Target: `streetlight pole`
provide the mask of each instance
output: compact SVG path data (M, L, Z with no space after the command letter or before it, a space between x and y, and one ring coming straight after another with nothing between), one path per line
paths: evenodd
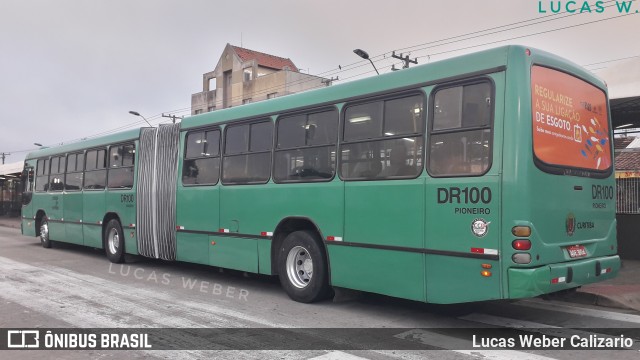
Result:
M371 62L372 65L377 74L379 75L379 73L373 62L370 58L368 53L365 51L360 49L357 49L353 50L353 52L360 57Z
M135 116L138 116L143 118L147 124L151 127L153 127L146 118L139 113L135 111L129 111L129 113Z

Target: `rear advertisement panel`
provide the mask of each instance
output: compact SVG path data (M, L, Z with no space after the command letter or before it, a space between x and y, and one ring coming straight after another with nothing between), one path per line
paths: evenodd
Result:
M546 171L571 175L591 176L593 174L605 174L610 171L612 164L609 123L606 96L602 90L580 79L560 71L540 66L533 66L531 72L533 143L534 153L538 166Z

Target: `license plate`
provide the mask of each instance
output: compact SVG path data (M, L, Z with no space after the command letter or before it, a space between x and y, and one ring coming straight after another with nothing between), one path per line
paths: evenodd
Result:
M583 257L587 256L587 253L585 247L581 245L573 245L566 248L571 258L576 258Z

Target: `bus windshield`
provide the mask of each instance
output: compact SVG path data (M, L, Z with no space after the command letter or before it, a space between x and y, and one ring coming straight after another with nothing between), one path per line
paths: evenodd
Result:
M560 173L575 175L606 173L610 171L612 163L607 103L605 93L597 87L575 77L560 71L540 66L533 66L531 70L533 149L537 164L543 171L558 172L558 169L566 169ZM571 169L584 170L579 172L567 172Z

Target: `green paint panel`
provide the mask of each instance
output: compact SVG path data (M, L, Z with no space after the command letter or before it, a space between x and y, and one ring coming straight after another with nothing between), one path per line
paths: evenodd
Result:
M220 237L212 236L208 239L212 242L215 242L215 245L210 245L209 250L209 265L237 270L258 273L258 253L257 242L262 240L240 238Z
M82 227L81 221L83 221L83 196L82 192L68 192L63 195L65 204L64 209L64 213L66 236L67 241L73 243L82 245L84 243Z
M328 249L330 258L331 284L335 286L378 293L396 297L420 301L425 301L425 291L424 254L418 253L359 248L329 244Z
M182 233L178 232L177 235L176 245L177 247L176 260L180 261L204 264L209 265L209 249L211 246L208 236L198 234Z
M103 248L102 239L102 229L106 206L105 191L101 190L94 191L84 191L83 204L83 227L84 245L99 248Z
M21 223L22 230L22 234L26 236L36 236L35 224L35 220L31 219L22 219L22 225Z
M271 251L272 241L260 240L258 243L258 263L259 267L258 272L261 274L272 275L272 271L271 266L272 266L271 255Z
M349 242L417 248L420 249L424 247L424 177L413 180L397 180L383 181L349 182L345 183L345 232L343 241Z
M445 304L497 299L501 299L500 265L497 261L427 254L426 258L427 286L427 302ZM491 270L492 276L486 277L481 274L482 267L485 263L494 266Z

